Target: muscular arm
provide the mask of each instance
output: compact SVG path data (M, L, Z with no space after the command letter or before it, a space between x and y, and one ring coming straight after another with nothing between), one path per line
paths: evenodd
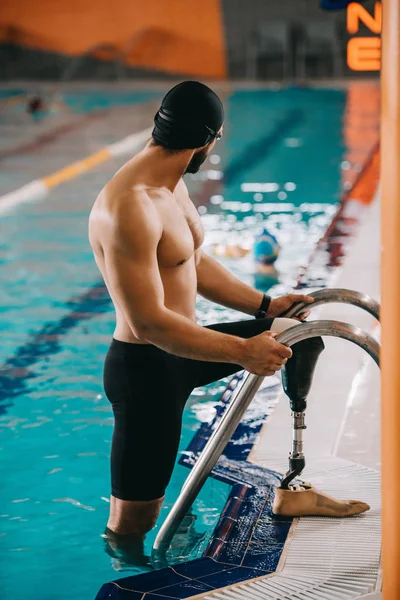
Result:
M113 216L112 222L107 224L102 242L107 275L119 305L134 335L167 351L184 357L214 362L221 361L242 364L246 354L246 340L201 327L189 319L166 308L164 304L164 292L157 259L157 247L162 235L162 227L157 213L150 199L144 193L121 200L119 204L118 214Z
M245 313L253 316L259 308L263 297L263 293L254 289L241 281L234 276L224 267L220 263L200 249L198 250L197 263L198 293L204 297L216 303Z

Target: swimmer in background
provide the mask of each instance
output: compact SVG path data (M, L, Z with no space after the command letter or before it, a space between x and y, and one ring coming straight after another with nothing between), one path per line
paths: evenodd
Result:
M67 107L63 101L61 95L49 92L37 93L29 94L26 104L26 112L34 118L39 118L48 117L57 114L68 112Z
M224 242L212 243L211 248L212 254L218 257L232 259L240 259L246 257L252 250L254 257L254 264L253 268L254 276L255 288L262 291L268 291L271 287L279 282L279 274L275 267L275 262L279 256L280 248L279 244L276 238L264 227L261 233L254 237L252 245L248 243L234 242ZM249 273L249 268L245 271Z
M275 236L273 235L264 227L262 231L255 237L253 247L253 252L255 264L255 271L254 280L256 288L267 292L271 287L279 282L279 274L275 267L275 263L279 256L280 250L280 246Z
M195 387L205 385L242 370L262 376L271 376L281 369L292 356L292 350L274 340L278 334L299 321L278 317L297 302L311 303L314 299L303 295L289 294L273 299L237 279L217 261L202 250L204 232L201 220L182 178L186 173L196 173L223 134L224 111L221 101L211 89L198 82L186 81L172 88L165 97L156 116L152 136L144 149L122 166L101 191L91 211L89 222L89 238L96 262L111 296L116 312L116 325L104 365L104 390L115 414L111 453L111 492L109 517L105 534L112 549L119 549L130 561L143 564L143 543L145 535L156 523L174 467L180 438L182 415L187 400ZM295 491L288 502L280 495L277 511L290 511L295 515L297 503L302 514L327 514L341 516L357 514L370 508L366 504L324 499L324 504L318 505L318 493L313 488ZM249 315L249 319L203 326L196 323L196 293L211 301ZM311 354L303 374L306 379L316 366ZM306 340L295 345L309 353ZM304 311L299 320L306 319L310 311ZM324 347L320 339L319 351Z

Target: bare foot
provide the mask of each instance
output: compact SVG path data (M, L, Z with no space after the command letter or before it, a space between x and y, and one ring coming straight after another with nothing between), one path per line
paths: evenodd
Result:
M273 512L275 515L295 517L302 516L348 517L362 513L369 510L370 506L363 502L355 500L337 500L315 488L309 483L291 485L289 490L284 489L277 487L273 505Z
M144 534L118 534L106 527L105 533L103 537L105 544L105 551L112 557L119 560L121 564L126 565L152 568L150 558L144 554Z

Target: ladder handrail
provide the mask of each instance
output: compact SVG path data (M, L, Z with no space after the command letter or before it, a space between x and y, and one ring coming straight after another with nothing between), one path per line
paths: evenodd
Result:
M181 492L171 509L160 529L154 543L152 551L152 562L157 568L167 566L166 554L173 537L184 517L194 501L211 471L214 467L248 407L262 383L264 377L249 373L235 391L231 402L211 436L192 469L183 486ZM322 320L296 325L286 330L277 336L275 340L290 347L300 341L314 337L323 336L339 337L352 342L364 349L379 366L380 344L366 332L350 324L338 321Z
M353 290L338 288L334 288L332 289L323 289L307 294L315 299L312 304L304 303L305 302L298 303L288 311L284 316L290 318L297 316L305 309L311 309L322 304L329 303L346 303L363 309L372 315L379 321L380 317L380 304L370 296Z

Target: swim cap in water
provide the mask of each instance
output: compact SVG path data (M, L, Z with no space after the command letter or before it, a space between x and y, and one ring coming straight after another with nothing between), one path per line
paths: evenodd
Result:
M223 123L224 115L222 102L210 88L200 82L192 81L185 81L172 88L163 99L161 106L154 119L155 125L152 134L153 138L163 146L170 149L190 149L199 148L212 141Z

